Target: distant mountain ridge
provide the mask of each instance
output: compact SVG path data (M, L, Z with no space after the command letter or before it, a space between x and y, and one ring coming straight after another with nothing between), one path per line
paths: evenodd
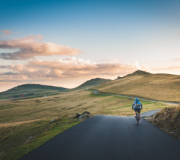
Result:
M85 82L77 87L76 87L70 90L75 90L88 89L99 85L100 84L110 81L112 80L110 79L106 79L98 78L94 78L96 79L92 79Z
M139 70L136 71L130 74L129 74L125 76L134 75L151 75L151 73L145 71Z
M68 92L78 90L86 89L94 87L100 84L104 83L108 81L110 81L110 79L94 78L96 79L92 79L85 82L79 86L72 89L70 89L62 87L58 87L46 85L36 84L25 84L15 87L3 92L0 92L0 99L15 98L22 98L26 97L33 98L46 96L58 94L62 92Z
M122 77L120 76L117 77L117 79L121 79L127 77L128 76L141 75L151 75L151 73L144 71L140 70L138 70L130 74L128 74Z
M14 90L18 88L35 88L46 89L50 89L59 90L61 89L64 90L68 88L60 87L46 85L36 84L24 84L13 88L12 89Z
M50 95L57 94L65 90L67 90L67 88L61 87L50 86L46 85L34 84L25 84L18 86L10 89L6 91L0 93L0 99L9 98L14 98L23 97L21 96L26 97L33 97L31 98L46 96L46 95Z

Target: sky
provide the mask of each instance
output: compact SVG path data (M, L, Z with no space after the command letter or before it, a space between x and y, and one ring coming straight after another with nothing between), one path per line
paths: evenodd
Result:
M21 84L32 83L73 88L90 79L99 77L109 79L115 79L119 76L123 76L138 70L142 70L154 73L159 73L180 74L180 1L178 0L75 0L0 0L0 92Z

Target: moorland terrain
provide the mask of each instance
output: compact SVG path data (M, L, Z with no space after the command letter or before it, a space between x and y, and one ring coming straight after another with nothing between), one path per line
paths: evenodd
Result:
M180 102L180 75L164 74L153 74L143 71L139 70L120 79L113 80L103 84L101 84L92 88L98 90L99 92L110 93L118 94L123 95L134 96L148 99L155 100L173 102Z
M79 90L86 89L93 87L111 80L109 79L96 78L87 81L80 85L76 87L71 89L62 87L58 87L45 85L35 84L28 84L20 85L18 86L3 92L0 92L0 99L10 99L8 98L15 99L22 98L22 95L24 96L23 98L30 98L45 97L47 96L60 94L62 92L67 92Z
M3 153L0 157L0 160L8 159L13 160L18 158L36 148L53 137L67 129L79 123L79 121L74 123L74 120L69 117L74 116L78 112L83 113L81 112L88 111L95 115L116 115L129 116L134 114L131 108L134 99L125 97L114 96L95 94L91 91L76 91L72 92L66 92L62 94L51 96L38 98L26 99L12 100L0 101L0 152L3 151ZM168 104L158 102L142 101L144 107L143 112L156 109L161 109L170 105ZM35 137L27 143L25 143L29 137ZM49 123L52 119L57 120L53 123Z
M106 115L129 116L135 114L131 108L134 99L122 96L110 95L96 94L89 90L82 90L85 88L89 88L91 82L96 85L98 84L92 80L85 82L81 89L80 85L77 90L72 90L65 92L66 88L59 88L57 91L56 88L47 88L42 91L38 90L42 87L36 87L33 89L35 94L39 92L40 96L33 96L28 98L14 99L8 99L0 100L0 160L6 160L4 159L14 160L31 151L55 136L80 122L70 118L70 117L75 116L77 112L81 113L87 111L94 115ZM98 79L95 80L103 82L101 84L94 88L102 92L129 95L134 95L134 96L167 101L180 101L176 95L174 99L170 97L178 92L178 87L174 86L178 84L178 76L174 75L158 74L152 74L142 71L138 71L120 79L109 81L110 80L102 81ZM150 110L161 109L172 106L171 104L141 100L143 107L142 113ZM14 93L31 93L30 88L22 89L21 87L17 87ZM45 97L43 95L51 89L52 93L58 91L54 95L50 95ZM164 93L164 91L170 91L175 93ZM56 119L53 123L49 123L52 119ZM65 89L63 92L59 92L59 90ZM144 95L138 92L143 91ZM167 83L169 79L171 83ZM162 92L161 89L165 89ZM30 136L32 138L28 140Z

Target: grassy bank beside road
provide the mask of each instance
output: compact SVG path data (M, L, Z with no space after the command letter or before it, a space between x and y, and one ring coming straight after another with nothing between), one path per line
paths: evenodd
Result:
M180 104L179 106L173 107L167 107L165 108L155 115L151 121L154 124L161 129L173 136L179 139L180 141Z
M49 123L49 119L46 119L29 123L25 123L20 125L13 126L3 127L0 128L0 149L2 154L0 156L0 160L13 160L17 159L31 151L57 135L62 132L66 130L79 123L80 122L73 122L73 120L66 116L63 116L61 120L53 123ZM31 138L30 139L30 140L27 139Z
M107 115L130 116L134 114L131 108L134 99L126 97L114 96L98 94L95 94L90 91L76 91L74 92L69 92L57 95L46 97L30 99L12 100L8 100L0 101L0 160L14 160L23 155L36 148L48 140L52 138L58 134L75 125L80 122L74 122L74 120L69 118L70 116L74 116L77 112L81 113L85 111L89 111L94 115ZM156 102L145 101L141 101L144 107L142 113L150 110L161 109L170 106L169 104ZM49 123L51 119L56 119L57 121L53 123ZM33 139L26 143L25 143L29 137L33 137Z

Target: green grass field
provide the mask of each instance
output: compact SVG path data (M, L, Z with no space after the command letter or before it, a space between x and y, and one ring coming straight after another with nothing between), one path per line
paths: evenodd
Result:
M134 114L131 108L134 99L125 97L105 95L99 94L95 94L90 91L75 91L47 97L29 99L13 100L8 100L0 101L0 152L4 153L0 156L0 160L14 160L29 152L55 136L60 133L73 126L80 122L74 122L74 119L70 119L69 116L74 116L78 112L83 113L81 112L88 111L95 115L107 115L130 116ZM143 108L142 112L157 109L161 109L169 106L169 104L146 101L141 101L143 104ZM27 139L32 136L35 138L27 143L25 143ZM57 121L53 123L49 123L51 119L56 119Z

